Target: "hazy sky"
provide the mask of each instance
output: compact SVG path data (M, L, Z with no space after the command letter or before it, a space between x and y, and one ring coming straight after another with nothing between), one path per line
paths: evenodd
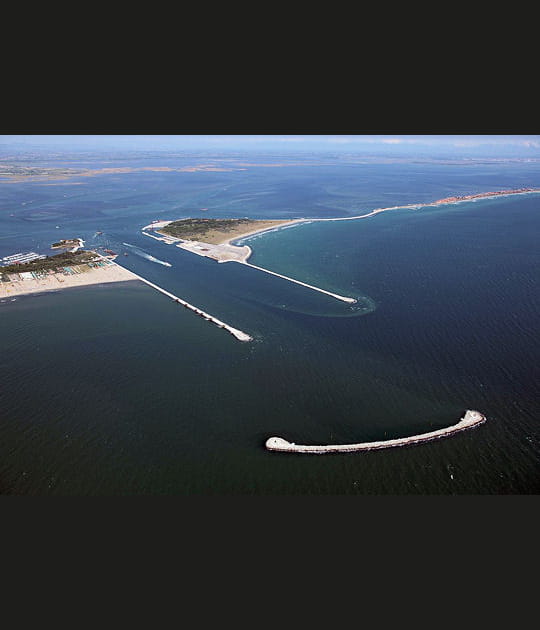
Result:
M243 151L247 150L287 152L292 151L318 151L396 155L421 154L459 156L475 155L491 156L540 157L540 135L322 135L307 135L56 135L0 135L0 147L5 150L11 147L22 149L44 148L62 150L147 150L210 151Z

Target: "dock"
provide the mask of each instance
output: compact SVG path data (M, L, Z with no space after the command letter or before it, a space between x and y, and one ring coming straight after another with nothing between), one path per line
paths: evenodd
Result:
M297 453L323 454L332 453L363 451L411 445L438 439L478 426L486 421L486 417L478 411L467 410L464 416L457 424L441 429L417 435L389 440L337 445L299 445L290 442L280 437L269 437L265 445L267 450L274 451Z

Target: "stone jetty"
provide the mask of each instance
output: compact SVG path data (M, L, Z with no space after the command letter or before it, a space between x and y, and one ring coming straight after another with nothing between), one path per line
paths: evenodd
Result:
M467 410L463 418L455 425L430 432L401 438L352 444L330 445L299 445L290 442L280 437L270 437L266 442L267 450L284 452L320 454L346 452L365 451L392 447L405 446L438 439L449 436L455 433L475 427L485 422L487 418L478 411Z
M212 322L220 328L227 330L231 334L240 341L251 341L253 338L246 333L229 325L215 317L207 313L177 296L171 293L133 272L129 272L139 280L170 298L177 303L187 308L208 321ZM111 260L112 264L116 265L122 269L124 268Z
M240 263L255 269L278 277L300 285L319 292L323 293L332 297L338 300L349 303L355 303L358 301L353 298L336 294L326 290L300 281L275 272L269 270L252 264L244 261Z

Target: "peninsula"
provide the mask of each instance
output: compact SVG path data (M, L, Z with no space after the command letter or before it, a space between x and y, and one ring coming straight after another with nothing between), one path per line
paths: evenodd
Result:
M519 194L538 193L540 189L530 188L519 188L443 198L437 201L378 208L361 215L327 218L300 218L289 220L258 220L246 218L234 219L187 218L174 221L161 221L157 220L142 228L143 234L154 237L168 244L174 244L191 252L223 262L234 260L238 262L245 262L251 254L251 249L246 246L233 245L234 241L265 232L298 224L327 221L340 221L360 219L370 217L382 212L397 209L415 209L489 198Z
M330 218L301 218L289 220L258 220L246 218L234 219L188 218L172 221L164 221L156 220L142 228L143 235L186 250L198 255L210 258L220 263L229 262L236 262L328 295L338 300L352 304L358 301L354 298L340 295L255 265L247 262L252 253L250 246L234 244L244 238L265 232L289 227L296 224L326 221L343 221L367 218L383 212L395 209L415 209L432 206L469 201L483 198L540 192L537 188L520 188L448 197L427 203L402 205L375 209L362 215Z
M530 188L522 188L518 189L505 190L482 193L460 196L453 196L436 201L433 205L438 205L446 203L453 203L481 198L501 196L515 194L520 194L534 192L540 192L538 189Z

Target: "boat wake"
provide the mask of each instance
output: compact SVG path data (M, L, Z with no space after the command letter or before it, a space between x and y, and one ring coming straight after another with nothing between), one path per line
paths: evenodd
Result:
M160 260L149 254L143 250L131 244L123 242L123 245L130 248L134 254L146 259L152 262L166 266L171 267L171 263L164 261Z

